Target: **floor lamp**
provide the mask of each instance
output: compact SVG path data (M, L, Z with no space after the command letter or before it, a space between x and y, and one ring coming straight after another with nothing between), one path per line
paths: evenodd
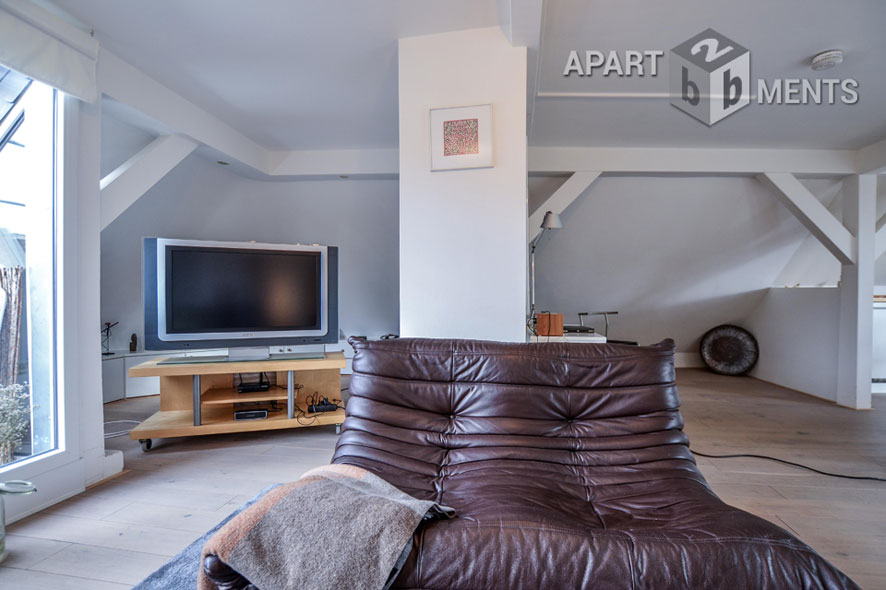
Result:
M541 231L530 243L530 264L529 268L530 280L530 316L529 321L530 329L533 335L536 331L535 287L535 253L540 241L546 230L553 229L562 229L563 225L559 215L551 211L547 211L540 226Z

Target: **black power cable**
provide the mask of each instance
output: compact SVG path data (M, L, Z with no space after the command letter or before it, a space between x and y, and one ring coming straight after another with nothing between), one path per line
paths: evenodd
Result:
M833 477L856 480L862 480L886 482L886 478L875 477L871 476L857 476L831 473L824 471L805 465L770 456L754 454L734 454L718 455L708 454L692 450L692 454L703 457L719 459L738 458L753 458L769 460L808 470L823 475Z

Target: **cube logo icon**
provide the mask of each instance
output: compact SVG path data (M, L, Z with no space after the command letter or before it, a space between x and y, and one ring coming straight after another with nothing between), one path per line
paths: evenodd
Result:
M669 60L669 86L672 105L710 126L746 106L750 103L750 50L710 28L671 49Z

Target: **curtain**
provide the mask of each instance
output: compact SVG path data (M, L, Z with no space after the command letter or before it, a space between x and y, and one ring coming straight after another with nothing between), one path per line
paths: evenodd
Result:
M17 382L18 372L18 355L20 347L24 288L24 267L17 266L15 267L0 267L0 288L5 294L6 303L4 312L0 319L0 386L13 384Z
M99 43L88 33L81 30L28 0L0 0L0 63L28 77L45 83L86 102L93 102L98 98L96 66Z

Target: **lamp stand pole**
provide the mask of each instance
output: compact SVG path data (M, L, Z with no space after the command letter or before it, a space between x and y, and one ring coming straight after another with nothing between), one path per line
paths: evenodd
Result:
M530 331L535 335L537 321L535 305L535 254L538 243L546 229L542 227L542 230L530 244L530 262L529 266L530 284L530 302L529 327Z

